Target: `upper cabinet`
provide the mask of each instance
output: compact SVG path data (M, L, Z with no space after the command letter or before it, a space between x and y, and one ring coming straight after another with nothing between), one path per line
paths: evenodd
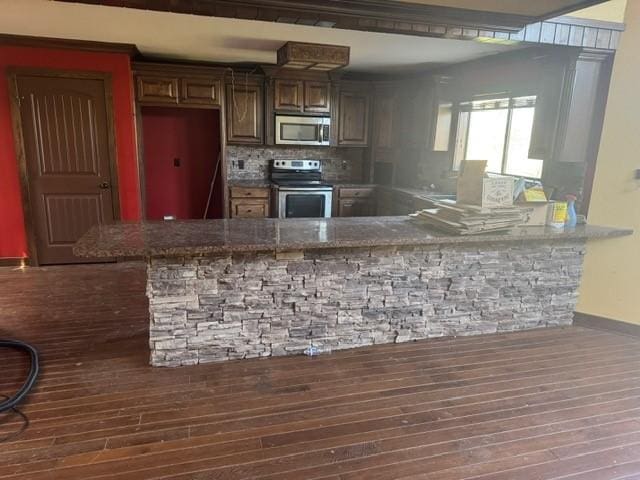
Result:
M136 85L137 89L136 96L137 100L142 103L158 103L177 104L179 100L178 86L179 82L178 78L174 77L162 77L151 75L138 75L136 78Z
M206 105L221 105L221 80L205 77L189 77L182 79L180 93L181 103L187 104Z
M226 84L226 114L227 142L233 144L264 144L264 138L263 82L261 80L253 80L234 85L230 84Z
M304 82L301 80L275 79L274 84L274 109L277 111L286 111L299 112L303 111L304 101Z
M330 83L325 81L290 79L278 78L274 80L273 86L274 110L280 112L297 112L320 113L330 113Z
M330 82L326 81L304 81L304 109L306 112L323 113L330 113L330 99L331 93Z
M369 89L367 83L362 82L361 84L355 84L341 85L338 93L337 136L337 144L340 146L367 146L369 137L369 120L370 98Z
M373 135L372 140L372 146L376 148L392 148L398 144L398 123L399 117L397 109L398 103L398 85L376 85L373 103L372 131Z
M134 70L137 102L143 105L164 105L168 104L198 107L216 107L222 105L221 90L223 72L220 68L197 67L148 63L135 63Z

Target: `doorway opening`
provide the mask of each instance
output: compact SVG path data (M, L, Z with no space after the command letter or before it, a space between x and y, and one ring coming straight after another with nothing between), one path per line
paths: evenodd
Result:
M145 215L147 220L223 218L223 182L221 154L220 111L216 109L205 109L151 106L141 107L142 132L144 151L144 173Z

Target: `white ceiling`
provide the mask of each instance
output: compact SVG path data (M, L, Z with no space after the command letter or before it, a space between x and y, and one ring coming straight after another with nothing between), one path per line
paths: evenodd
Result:
M199 16L112 7L56 2L48 0L0 0L0 33L135 44L144 55L174 59L229 63L241 62L276 63L276 50L285 42L290 40L351 46L351 63L348 70L376 72L413 69L468 60L509 50L512 46L476 42L335 29L276 23Z

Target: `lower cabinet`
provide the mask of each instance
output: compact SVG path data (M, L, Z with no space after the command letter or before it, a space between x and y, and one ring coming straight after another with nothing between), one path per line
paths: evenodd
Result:
M270 204L269 199L271 190L267 187L230 187L230 209L229 216L232 218L264 218L270 216Z
M372 216L376 215L376 208L375 187L338 187L337 195L338 199L337 206L337 213L339 217L362 216Z
M382 188L380 188L377 193L377 209L376 214L379 216L391 216L395 215L394 202L394 196L393 192Z

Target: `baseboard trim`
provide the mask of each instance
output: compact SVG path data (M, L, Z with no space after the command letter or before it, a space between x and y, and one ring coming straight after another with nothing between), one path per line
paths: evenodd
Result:
M640 338L640 325L620 321L585 313L575 312L573 325L577 326L601 330L623 334Z
M28 259L26 258L16 257L17 258L11 257L3 257L5 258L0 258L0 267L15 267L28 264Z

